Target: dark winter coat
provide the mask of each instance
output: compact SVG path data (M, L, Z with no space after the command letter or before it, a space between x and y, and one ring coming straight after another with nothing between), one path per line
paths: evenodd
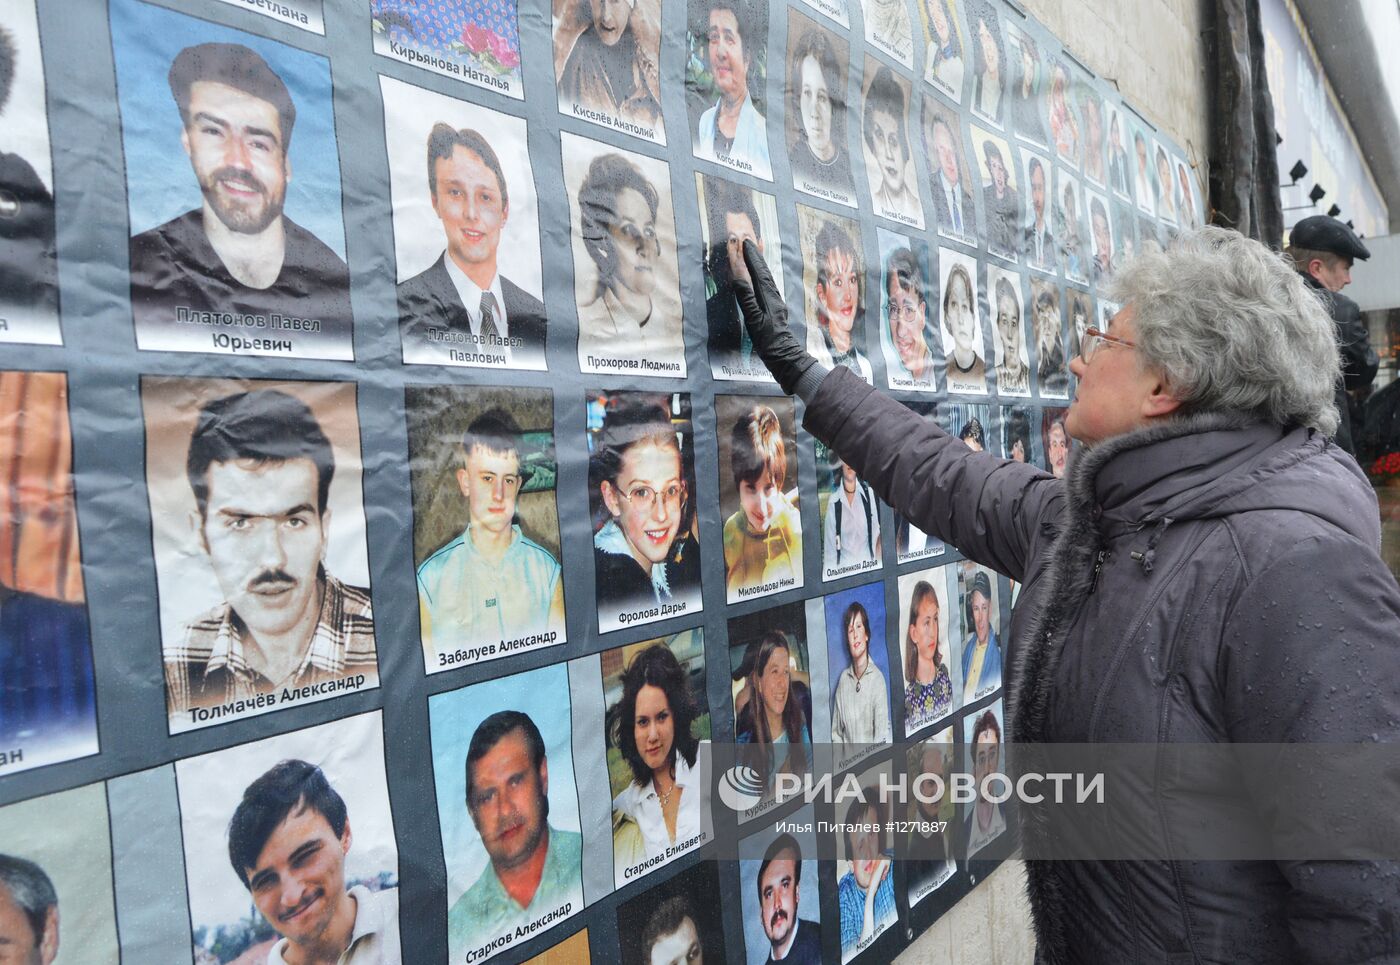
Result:
M973 452L942 430L839 368L826 376L807 407L804 424L914 524L1023 584L1007 635L1010 740L1023 743L1400 741L1400 590L1380 558L1376 500L1355 462L1318 434L1211 416L1191 417L1117 437L1076 455L1064 481L1028 465ZM1393 866L1362 862L1199 862L1163 861L1028 861L1028 890L1041 962L1184 963L1395 961L1400 952L1400 881ZM1200 775L1146 789L1151 802L1202 794ZM1250 802L1236 774L1213 775L1212 792ZM1028 846L1039 829L1035 808L1022 808L1022 833ZM1321 618L1330 632L1299 633ZM1346 686L1351 699L1330 699L1337 687Z
M1361 434L1362 427L1353 424L1347 391L1368 389L1372 384L1378 371L1379 359L1370 342L1368 330L1356 302L1343 294L1330 292L1311 275L1303 274L1304 281L1310 289L1319 295L1333 320L1341 355L1342 377L1337 384L1335 398L1340 420L1335 440L1346 451L1356 454L1355 438Z

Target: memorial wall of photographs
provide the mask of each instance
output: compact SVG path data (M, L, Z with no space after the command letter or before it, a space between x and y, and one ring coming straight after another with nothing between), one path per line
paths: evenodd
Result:
M1019 588L897 512L803 427L803 405L779 393L745 333L734 294L746 239L757 244L812 352L891 393L973 449L1063 475L1071 446L1063 424L1080 336L1117 310L1098 293L1121 260L1202 221L1201 173L1184 151L1025 13L994 0L565 0L6 0L0 15L0 916L23 961L217 963L298 960L310 949L353 944L356 962L663 961L888 960L969 892L1011 846L998 806L805 804L772 792L775 775L807 773L821 744L858 783L948 771L960 749L979 770L999 767L1005 714L1001 637ZM903 833L849 835L835 860L819 856L820 822L947 821L973 858ZM705 763L715 746L741 746L766 784L735 806Z

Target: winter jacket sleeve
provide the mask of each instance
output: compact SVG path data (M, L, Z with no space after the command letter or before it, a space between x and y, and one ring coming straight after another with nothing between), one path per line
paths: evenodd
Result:
M1400 753L1400 590L1373 547L1345 534L1310 534L1258 573L1250 573L1226 620L1219 675L1229 740L1239 743L1293 745L1394 744ZM1393 861L1286 861L1278 865L1289 886L1289 919L1301 962L1394 962L1400 950L1400 863ZM1275 843L1304 834L1335 842L1341 832L1350 841L1384 831L1385 823L1363 815L1400 812L1400 780L1382 770L1362 782L1365 807L1358 811L1356 781L1340 782L1333 773L1304 775L1324 786L1322 794L1291 794L1281 788L1298 769L1286 748L1267 748L1263 753L1277 756L1277 765L1244 780ZM1341 755L1332 749L1301 748L1328 761ZM1363 858L1377 849L1349 851Z
M1343 294L1332 294L1332 313L1336 327L1341 356L1343 380L1346 390L1364 389L1372 384L1378 371L1379 359L1370 342L1368 329L1361 317L1359 307L1356 302Z
M840 366L826 375L807 407L803 426L833 449L887 502L919 528L953 545L970 558L1018 580L1024 579L1033 538L1042 519L1057 511L1064 492L1060 481L1032 466L975 452L930 421L866 384L854 373Z

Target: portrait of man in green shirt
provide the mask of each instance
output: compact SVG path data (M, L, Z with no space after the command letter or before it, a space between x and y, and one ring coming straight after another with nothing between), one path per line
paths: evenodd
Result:
M528 927L547 917L562 918L582 908L581 863L581 834L549 826L548 771L545 744L538 728L528 715L516 710L501 710L487 717L473 732L466 759L466 806L490 860L472 885L453 903L448 915L450 953L453 962L523 925Z

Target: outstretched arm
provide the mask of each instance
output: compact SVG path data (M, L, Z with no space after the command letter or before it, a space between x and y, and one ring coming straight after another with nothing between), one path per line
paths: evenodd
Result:
M962 441L950 436L934 423L872 388L847 368L828 370L812 357L790 329L785 306L762 257L751 243L745 242L744 253L753 284L736 281L739 303L756 349L784 391L797 394L807 405L803 426L828 445L887 502L919 528L950 543L971 558L1022 580L1036 525L1063 492L1060 482L1029 465L970 451Z

